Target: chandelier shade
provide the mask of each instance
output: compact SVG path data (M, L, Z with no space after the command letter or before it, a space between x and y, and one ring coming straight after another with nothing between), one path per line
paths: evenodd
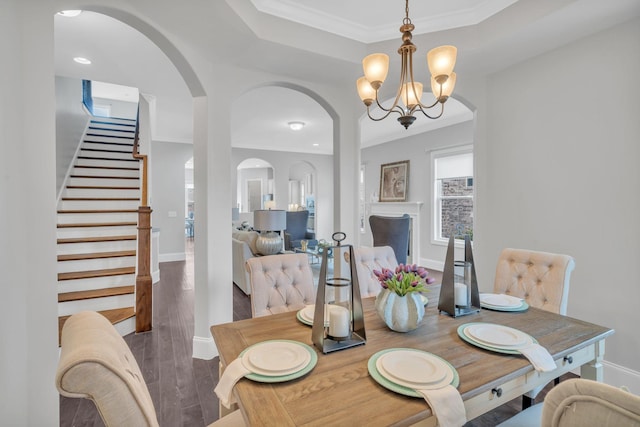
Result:
M415 28L409 17L409 11L408 0L405 0L405 17L400 28L403 43L397 51L401 56L401 69L399 85L392 105L388 107L383 106L379 100L378 93L388 74L389 60L388 54L376 53L367 56L362 60L364 76L358 79L356 83L358 94L367 109L367 115L371 120L380 121L386 118L393 112L400 116L396 119L407 129L416 119L413 114L419 111L425 116L431 119L436 119L442 116L444 109L444 104L451 95L455 86L456 76L453 71L456 62L457 50L455 46L448 45L437 47L429 51L427 55L427 63L431 76L430 82L435 101L430 105L422 104L423 83L414 81L413 64L413 54L417 48L412 42L412 32ZM375 103L382 112L381 117L374 117L370 108ZM440 105L439 114L431 115L425 111Z

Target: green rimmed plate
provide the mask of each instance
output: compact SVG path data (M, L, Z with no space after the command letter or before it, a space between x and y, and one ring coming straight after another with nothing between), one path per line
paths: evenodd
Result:
M496 347L475 340L471 337L466 334L465 331L466 328L473 325L482 324L482 322L476 322L472 323L468 323L460 325L457 329L458 335L465 341L475 346L491 351L507 354L519 355L523 354L517 349ZM528 334L525 334L530 338L532 343L538 344L538 341L533 337Z
M269 383L274 383L290 381L296 379L305 375L313 369L317 363L318 357L316 351L311 346L297 341L289 340L270 340L258 343L248 347L240 353L239 357L243 357L246 352L253 347L266 343L277 342L283 342L290 343L302 346L305 350L309 352L310 357L310 361L298 371L285 375L275 376L259 375L261 374L252 373L245 375L245 378L258 382Z
M413 351L427 353L420 350L408 348L392 348L379 351L370 357L368 361L368 369L369 373L374 380L382 386L396 393L412 397L424 398L423 396L411 388L400 385L388 379L379 372L377 368L377 360L383 355L387 353L400 350L409 351ZM453 379L449 384L457 388L459 384L459 376L455 368L447 361L438 356L431 353L428 353L444 362L453 372Z

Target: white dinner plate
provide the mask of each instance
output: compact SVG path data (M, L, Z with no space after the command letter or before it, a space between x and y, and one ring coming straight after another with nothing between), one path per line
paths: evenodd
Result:
M522 347L531 343L529 336L523 332L516 329L500 325L487 323L475 323L465 328L464 333L472 339L491 346L503 348L517 348Z
M388 380L405 387L413 389L436 389L448 384L453 380L454 374L449 365L438 357L422 351L406 349L388 352L381 356L376 361L376 367L379 373Z
M246 368L255 373L267 376L284 376L298 371L306 366L309 362L311 358L309 353L304 346L292 341L265 341L249 348L242 356L242 361Z
M495 307L506 308L516 308L522 306L522 299L513 296L502 294L486 294L482 293L484 294L480 294L480 302L489 306Z
M300 313L302 318L312 323L313 323L315 307L315 305L308 305L301 309Z

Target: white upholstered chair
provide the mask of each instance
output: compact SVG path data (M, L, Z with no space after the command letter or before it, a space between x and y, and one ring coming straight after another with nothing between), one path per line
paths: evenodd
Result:
M359 247L354 249L354 254L361 296L363 298L375 296L380 292L381 288L380 283L372 271L377 270L381 270L385 267L394 271L398 264L394 251L390 246L381 246L377 247Z
M533 406L519 413L497 427L585 427L593 426L602 427L640 427L640 397L625 390L602 383L585 379L571 379L562 382L548 393L543 402Z
M501 293L523 298L529 306L560 314L566 315L571 272L575 269L575 263L572 257L565 255L518 249L506 248L501 253L497 263L494 286L494 293Z
M251 297L252 317L257 317L291 311L297 311L306 305L315 303L315 295L313 275L308 259L308 255L303 253L283 254L257 257L248 259L246 263L246 268L249 273L251 289Z
M122 337L105 317L94 311L83 311L69 317L63 327L61 339L61 352L55 380L58 391L63 396L75 398L87 398L94 402L106 427L154 427L159 425L154 406L145 381L133 354ZM244 426L245 422L240 411L236 411L212 423L210 427Z
M524 299L529 306L556 313L566 315L570 283L570 276L575 267L575 263L572 257L566 255L520 249L506 248L501 253L497 263L494 286L494 292L510 295ZM523 395L523 409L529 408L538 393L542 390L543 385Z

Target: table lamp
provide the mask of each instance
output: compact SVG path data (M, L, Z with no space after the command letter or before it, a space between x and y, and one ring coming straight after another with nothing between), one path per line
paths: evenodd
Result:
M254 210L254 229L261 232L256 240L256 248L259 253L263 255L271 255L276 254L283 249L283 240L279 232L286 229L286 212L283 210Z

